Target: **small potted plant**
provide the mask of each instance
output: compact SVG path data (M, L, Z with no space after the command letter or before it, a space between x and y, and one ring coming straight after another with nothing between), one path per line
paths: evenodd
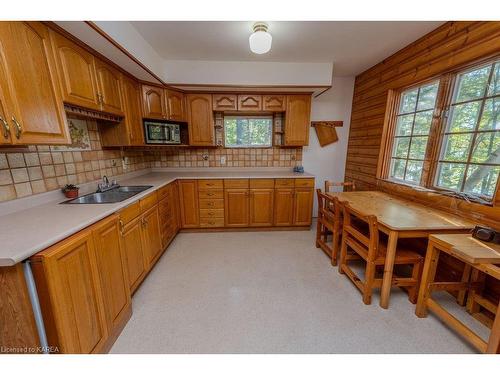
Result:
M73 184L66 184L62 189L62 191L68 199L69 198L74 198L78 197L79 193L79 187Z

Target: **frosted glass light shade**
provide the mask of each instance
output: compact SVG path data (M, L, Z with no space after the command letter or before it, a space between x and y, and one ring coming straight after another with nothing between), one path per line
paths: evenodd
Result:
M250 48L252 52L258 54L262 54L267 53L271 49L272 41L272 35L265 31L256 31L249 36L249 42Z

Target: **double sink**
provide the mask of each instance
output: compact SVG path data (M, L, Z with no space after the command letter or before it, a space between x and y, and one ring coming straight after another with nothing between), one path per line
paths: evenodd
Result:
M102 192L98 192L92 193L73 199L61 203L68 204L94 204L115 203L123 201L132 197L152 187L151 184L147 186L118 186L109 190Z

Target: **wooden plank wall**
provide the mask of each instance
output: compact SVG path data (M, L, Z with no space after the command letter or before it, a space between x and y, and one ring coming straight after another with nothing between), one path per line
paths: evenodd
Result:
M356 186L361 190L368 190L377 188L376 172L385 114L388 91L392 89L398 89L409 86L453 70L465 64L500 53L500 22L448 22L383 61L357 76L355 82L350 131L348 146L345 179L356 181Z

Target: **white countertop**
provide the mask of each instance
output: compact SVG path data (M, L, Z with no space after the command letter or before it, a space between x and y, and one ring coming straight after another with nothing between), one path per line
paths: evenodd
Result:
M178 179L256 178L311 178L315 176L305 173L300 174L282 169L233 169L227 168L214 170L209 168L201 169L152 169L150 173L118 180L122 186L133 185L152 185L153 187L122 202L109 204L58 204L66 200L60 192L51 192L21 200L7 202L0 204L0 266L11 266L23 260L90 225L112 214L165 185ZM95 183L87 184L85 191L81 190L81 195L90 192L91 184L95 190Z

